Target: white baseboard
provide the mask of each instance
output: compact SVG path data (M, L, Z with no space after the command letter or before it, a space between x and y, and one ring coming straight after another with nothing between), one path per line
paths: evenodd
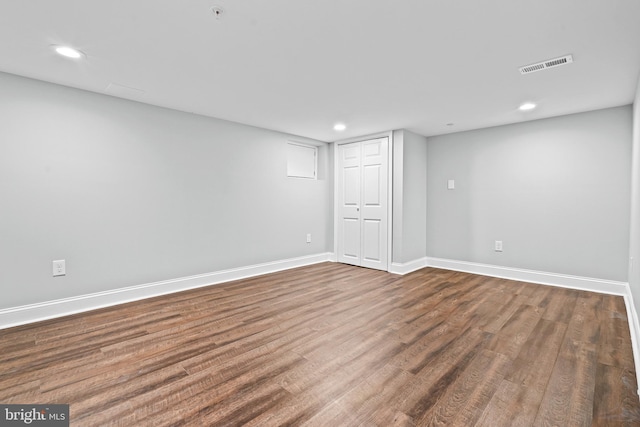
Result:
M640 326L637 312L635 308L633 297L629 285L627 285L627 294L624 295L625 304L626 308L631 340L635 369L636 374L640 372L640 348L638 348L640 333ZM640 397L640 375L637 375L638 394Z
M106 307L148 298L221 283L323 262L329 261L332 256L331 252L288 259L186 277L116 289L107 291L4 309L0 309L0 329L26 324Z
M427 261L429 267L439 268L507 279L587 291L624 296L628 295L628 284L623 282L553 273L499 266L429 257Z
M630 295L627 283L608 280L537 271L454 260L429 257L425 257L405 263L392 263L389 269L389 273L404 275L425 267L431 267L501 278L574 289L624 296Z
M415 260L405 263L392 263L389 269L389 272L394 274L405 275L412 272L428 266L428 258L425 257L420 259Z

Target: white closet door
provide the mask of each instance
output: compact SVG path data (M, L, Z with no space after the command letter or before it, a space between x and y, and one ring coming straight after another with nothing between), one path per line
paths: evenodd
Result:
M374 140L338 145L338 225L338 262L383 270L388 270L387 259L388 157L388 137Z

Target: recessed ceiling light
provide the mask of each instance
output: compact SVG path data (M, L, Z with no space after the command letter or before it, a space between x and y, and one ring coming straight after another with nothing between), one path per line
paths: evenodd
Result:
M529 102L522 104L518 109L521 111L528 111L532 110L536 108L536 104Z
M85 55L84 53L78 50L68 46L64 46L56 45L58 46L53 46L54 50L60 55L68 58L77 59L84 57Z
M336 131L344 131L346 129L346 125L343 123L338 123L334 125L333 129Z

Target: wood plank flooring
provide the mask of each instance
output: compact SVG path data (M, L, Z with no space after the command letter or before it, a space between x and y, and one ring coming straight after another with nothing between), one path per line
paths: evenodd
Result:
M626 313L623 298L428 268L403 276L332 263L324 263L0 331L0 403L70 403L71 426L237 426L301 425L310 426L624 426L640 425L640 407Z

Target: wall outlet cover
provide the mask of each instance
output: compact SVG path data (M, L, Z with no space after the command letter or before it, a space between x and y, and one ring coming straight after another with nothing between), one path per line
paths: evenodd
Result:
M53 274L54 277L67 275L66 274L66 264L65 260L56 260L52 262Z

